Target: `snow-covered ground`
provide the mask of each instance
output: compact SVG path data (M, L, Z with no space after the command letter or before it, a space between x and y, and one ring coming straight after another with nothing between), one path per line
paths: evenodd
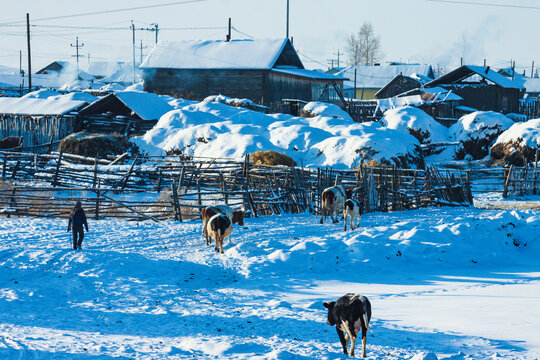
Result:
M335 299L348 292L358 292L369 297L373 305L372 332L368 336L368 359L432 359L434 354L440 359L533 359L540 356L540 270L538 266L540 251L540 213L533 210L481 210L473 208L440 208L391 213L374 213L363 216L360 228L353 232L343 232L343 224L318 224L318 218L309 214L270 216L246 220L246 227L233 230L233 243L226 243L224 256L203 245L200 222L128 222L109 220L92 221L81 252L71 250L65 219L0 219L0 359L115 359L119 358L160 359L214 358L227 359L344 359L335 330L327 325L322 301Z

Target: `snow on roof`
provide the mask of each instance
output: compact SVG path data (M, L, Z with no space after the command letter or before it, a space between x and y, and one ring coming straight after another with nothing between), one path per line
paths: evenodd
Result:
M248 40L214 41L192 41L160 42L156 44L139 68L163 68L186 69L271 69L288 41L287 39L258 39Z
M384 112L391 109L403 107L408 106L415 106L417 107L423 105L425 102L420 95L411 95L409 96L397 97L382 99L377 100L378 108Z
M523 89L523 86L517 81L513 81L509 79L488 67L482 66L464 65L432 81L425 85L427 87L431 87L439 85L458 83L472 76L477 75L501 87L506 88Z
M128 64L124 64L113 73L101 79L100 78L100 82L107 83L132 83L133 79L133 69L132 65ZM138 74L138 70L136 70L135 78L136 82L140 81L140 75Z
M11 67L3 65L0 65L0 73L14 74L18 74L19 73L19 69L18 69Z
M10 114L33 115L62 115L82 107L87 102L83 101L78 101L66 99L61 100L53 99L25 98L0 98L0 114Z
M156 120L166 113L175 109L170 105L161 97L155 94L146 92L130 91L115 92L115 96L134 112L143 120Z
M56 91L47 89L42 89L35 91L25 94L27 95L22 96L22 98L33 98L46 99L52 96L56 96L61 94L60 93Z
M419 64L402 64L398 65L372 66L353 66L346 68L342 71L337 73L337 75L350 79L344 83L344 88L354 88L355 69L356 71L356 88L368 88L379 89L383 87L398 75L411 76L415 75L424 76L430 78L433 76L433 70L431 65Z
M318 71L302 69L280 68L276 68L272 69L272 73L273 72L285 74L295 76L308 78L316 80L345 80L344 76L335 75Z

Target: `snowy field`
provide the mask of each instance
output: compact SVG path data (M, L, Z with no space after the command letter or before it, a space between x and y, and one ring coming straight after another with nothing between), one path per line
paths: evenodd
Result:
M276 216L247 219L245 228L234 228L232 244L226 243L224 256L213 253L213 247L206 247L200 233L202 223L92 221L81 252L70 250L70 234L66 233L66 221L22 218L0 219L0 359L188 359L344 359L335 329L328 326L322 301L335 299L348 292L358 292L369 297L373 306L372 329L367 341L368 359L534 359L540 357L540 213L533 210L491 210L442 208L385 214L376 213L363 216L360 230L343 232L343 223L319 225L318 218L308 214Z

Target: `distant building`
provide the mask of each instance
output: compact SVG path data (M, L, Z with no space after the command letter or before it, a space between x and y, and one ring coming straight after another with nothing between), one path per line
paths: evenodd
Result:
M76 66L68 62L64 61L55 61L41 69L36 72L36 74L50 75L65 76L71 75L71 77L76 78L77 74ZM79 68L79 79L82 80L90 81L94 80L94 76L86 72Z
M392 82L398 87L403 86L403 91L400 91L393 88L387 88L384 92L387 90L395 95L400 93L412 89L408 85L410 79L415 79L422 83L428 82L436 77L431 65L392 63L388 65L358 66L351 66L336 74L348 79L344 84L344 94L346 98L369 100L377 98L392 97L381 94L380 91ZM398 75L402 77L395 80ZM406 81L404 77L410 78ZM356 73L356 83L355 80L355 71Z
M247 98L259 104L275 109L279 107L283 99L296 99L308 101L317 100L337 100L342 91L344 78L318 71L306 70L292 44L288 39L258 39L254 40L162 42L156 45L140 66L146 91L169 94L201 100L210 95L220 94L235 98Z
M524 88L518 81L512 80L485 66L478 66L464 65L426 84L425 87L441 87L452 91L463 99L462 105L482 111L494 111L506 114L519 112L519 102L524 92Z

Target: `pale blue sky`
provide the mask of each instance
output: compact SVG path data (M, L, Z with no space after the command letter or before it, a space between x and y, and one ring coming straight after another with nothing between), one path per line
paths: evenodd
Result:
M540 9L510 8L435 2L423 0L382 0L378 1L356 0L290 0L290 33L306 67L311 68L322 68L330 58L336 58L335 52L344 48L346 35L357 31L363 21L370 21L381 38L385 61L421 62L452 67L458 66L462 55L467 63L481 64L486 57L489 65L499 67L509 65L511 59L516 60L518 70L530 70L533 59L540 66L540 48L538 44L540 37ZM174 0L143 1L139 0L91 0L23 1L1 0L0 25L0 65L19 66L19 48L26 56L25 15L28 11L33 25L119 27L126 30L73 29L66 28L32 27L33 71L56 59L73 61L74 49L69 47L77 35L85 45L80 52L85 56L80 63L85 64L89 52L92 59L116 59L130 61L132 57L130 20L134 20L137 27L145 27L157 22L161 28L196 27L223 27L223 29L189 30L164 30L159 33L159 40L208 39L224 39L228 17L232 17L233 24L238 30L256 38L285 37L285 0L211 0L172 6L89 16L42 21L36 21L41 18L173 2ZM505 4L540 7L539 0L470 0L475 2ZM154 35L149 32L137 31L137 47L142 39L147 53L153 43ZM246 38L241 34L233 31L233 38ZM27 64L23 58L23 68Z

